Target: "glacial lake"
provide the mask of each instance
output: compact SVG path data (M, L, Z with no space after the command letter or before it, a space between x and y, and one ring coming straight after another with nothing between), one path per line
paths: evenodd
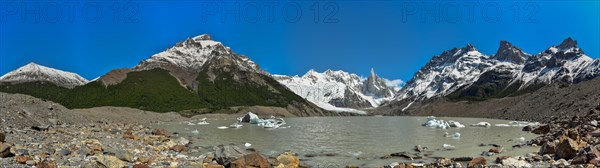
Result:
M247 123L243 123L244 127L238 128L218 129L219 126L228 126L236 121L234 119L226 120L205 120L211 124L205 125L191 125L187 122L165 123L152 125L153 128L164 128L171 132L178 132L180 136L189 139L194 147L203 147L198 154L189 154L193 156L210 151L204 148L222 144L234 144L243 149L245 143L250 143L252 148L267 156L276 156L281 153L289 150L299 154L302 163L315 167L343 167L349 164L357 165L363 167L377 167L394 162L406 162L411 161L398 157L383 159L379 158L388 154L405 151L411 153L417 153L413 150L416 145L427 147L434 152L426 159L413 161L431 162L436 160L432 157L477 157L484 151L488 151L492 146L483 146L479 144L498 144L504 146L504 151L500 154L489 157L493 159L498 156L521 156L529 152L537 152L539 148L526 146L519 148L513 148L512 146L520 143L523 138L528 141L537 135L522 131L522 127L516 126L496 126L496 124L509 124L510 121L490 119L439 117L437 119L458 121L466 126L465 128L453 128L445 129L425 127L421 125L427 121L427 117L389 117L315 117L285 118L287 128L267 129ZM492 123L490 128L468 126L482 121ZM457 132L461 134L460 138L443 137L446 131L451 135ZM443 144L453 145L455 150L443 150ZM317 155L310 158L306 155ZM192 124L200 121L191 121ZM197 134L192 132L198 130Z

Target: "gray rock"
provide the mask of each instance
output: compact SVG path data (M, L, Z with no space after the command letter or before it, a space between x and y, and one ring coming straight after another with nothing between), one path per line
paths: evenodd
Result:
M219 145L212 148L215 150L215 159L218 163L226 166L227 167L231 162L244 155L245 155L245 150L240 149L236 146L228 145Z
M130 152L123 150L118 150L115 154L117 155L115 156L121 160L129 162L133 162L135 161L134 157Z

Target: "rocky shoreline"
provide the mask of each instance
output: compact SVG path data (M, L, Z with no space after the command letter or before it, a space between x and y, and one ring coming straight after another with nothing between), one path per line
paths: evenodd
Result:
M59 105L27 96L0 93L3 99L0 103L1 122L0 139L0 167L115 167L205 167L209 168L230 167L321 167L317 165L307 165L303 160L310 156L297 154L292 151L267 155L251 148L238 147L239 144L215 144L209 147L193 147L189 140L175 132L151 128L148 124L158 122L180 121L180 117L172 114L149 114L142 112L136 112L126 119L119 118L125 111L114 110L101 117L94 113L112 109L106 108L93 110L71 111ZM505 156L502 151L508 147L492 144L480 144L490 149L481 153L481 157L463 157L445 158L432 156L434 151L417 145L412 152L402 152L380 155L379 159L389 160L390 164L379 166L392 168L411 167L597 167L600 160L600 124L600 105L586 115L569 118L555 118L547 124L538 127L526 126L522 130L541 135L529 141L524 145L539 146L539 153L525 153L521 156ZM361 167L361 165L337 165L334 167Z

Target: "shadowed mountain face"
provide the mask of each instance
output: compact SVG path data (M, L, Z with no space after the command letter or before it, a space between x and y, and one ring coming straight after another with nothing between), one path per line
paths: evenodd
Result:
M201 109L205 108L220 109L241 106L267 106L282 107L288 110L291 114L299 116L324 115L330 115L334 114L323 110L295 94L272 78L248 57L234 53L231 49L218 42L212 40L209 35L201 35L181 42L163 52L154 55L133 68L117 69L112 71L92 82L72 88L62 87L56 83L34 80L16 84L6 82L1 84L0 91L12 93L24 93L58 102L70 108L82 108L104 106L122 106L162 112Z

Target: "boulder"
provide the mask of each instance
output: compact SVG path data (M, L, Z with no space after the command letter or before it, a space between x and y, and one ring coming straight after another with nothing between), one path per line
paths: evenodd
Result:
M424 149L421 145L416 145L414 149L416 152L424 152L425 151L425 147Z
M135 139L135 138L132 131L129 130L127 131L123 134L123 138L126 139Z
M511 157L508 157L508 158L501 160L501 165L502 163L503 167L532 167L532 165L526 161L524 160Z
M21 164L25 164L27 161L31 159L29 156L16 156L15 159L17 162L17 163Z
M396 152L398 153L394 153L390 154L390 156L395 157L401 157L409 160L413 160L413 157L408 154L410 153L404 152Z
M175 141L176 144L177 142L177 144L185 146L189 144L190 142L189 140L183 137L181 137Z
M295 168L299 167L299 160L297 157L290 153L289 152L285 152L277 157L276 159L279 164L277 167L280 168Z
M0 131L0 143L4 143L5 141L5 133L2 131Z
M492 148L488 150L488 152L497 153L501 153L503 151L503 147L492 147Z
M125 150L117 150L119 151L115 152L117 158L118 158L123 161L132 162L136 161L135 160L133 155L129 152Z
M112 168L119 168L128 167L128 165L124 162L117 158L117 157L109 155L103 155L95 157L98 160L96 160L99 167Z
M151 168L147 165L142 163L137 164L133 165L133 168Z
M473 158L470 162L469 160L468 166L469 168L473 168L477 166L481 166L483 167L487 166L487 160L483 157L475 157L477 158Z
M270 168L271 166L269 162L261 155L258 153L251 153L253 154L248 154L241 157L230 163L230 168Z
M544 125L543 125L536 128L531 131L532 133L537 134L548 134L546 133L550 132L550 125L548 124Z
M12 145L8 143L0 143L0 158L3 158L12 156L11 149Z
M434 166L437 167L450 167L453 163L453 161L447 158L441 158L437 159L434 163Z
M541 155L550 154L554 154L556 150L556 144L553 142L547 142L545 143L541 146L539 151L538 154Z
M555 153L558 158L562 158L567 160L575 157L581 148L579 144L574 140L568 137L564 136L559 139L561 139L558 145L557 145Z
M229 166L229 163L245 155L245 151L241 149L236 146L228 145L220 145L213 147L213 148L215 152L215 160L220 164L225 166Z
M522 131L528 131L526 132L531 131L533 130L533 127L530 125L526 125L528 126L523 127Z
M178 145L180 144L176 145L170 148L170 150L172 150L176 152L184 152L188 151L188 148L186 146L182 145Z
M459 157L455 158L450 159L457 162L465 162L473 160L473 158L471 157Z
M38 162L36 165L37 168L53 168L57 167L56 163L53 161L40 161L42 162Z
M596 130L589 132L588 134L592 136L593 137L600 137L600 129L596 129Z
M225 168L224 166L219 164L213 163L206 163L202 166L204 166L204 168Z
M587 164L588 162L588 158L584 155L579 155L575 156L571 161L571 164Z
M166 130L164 129L155 129L152 131L152 135L165 136L168 134Z

